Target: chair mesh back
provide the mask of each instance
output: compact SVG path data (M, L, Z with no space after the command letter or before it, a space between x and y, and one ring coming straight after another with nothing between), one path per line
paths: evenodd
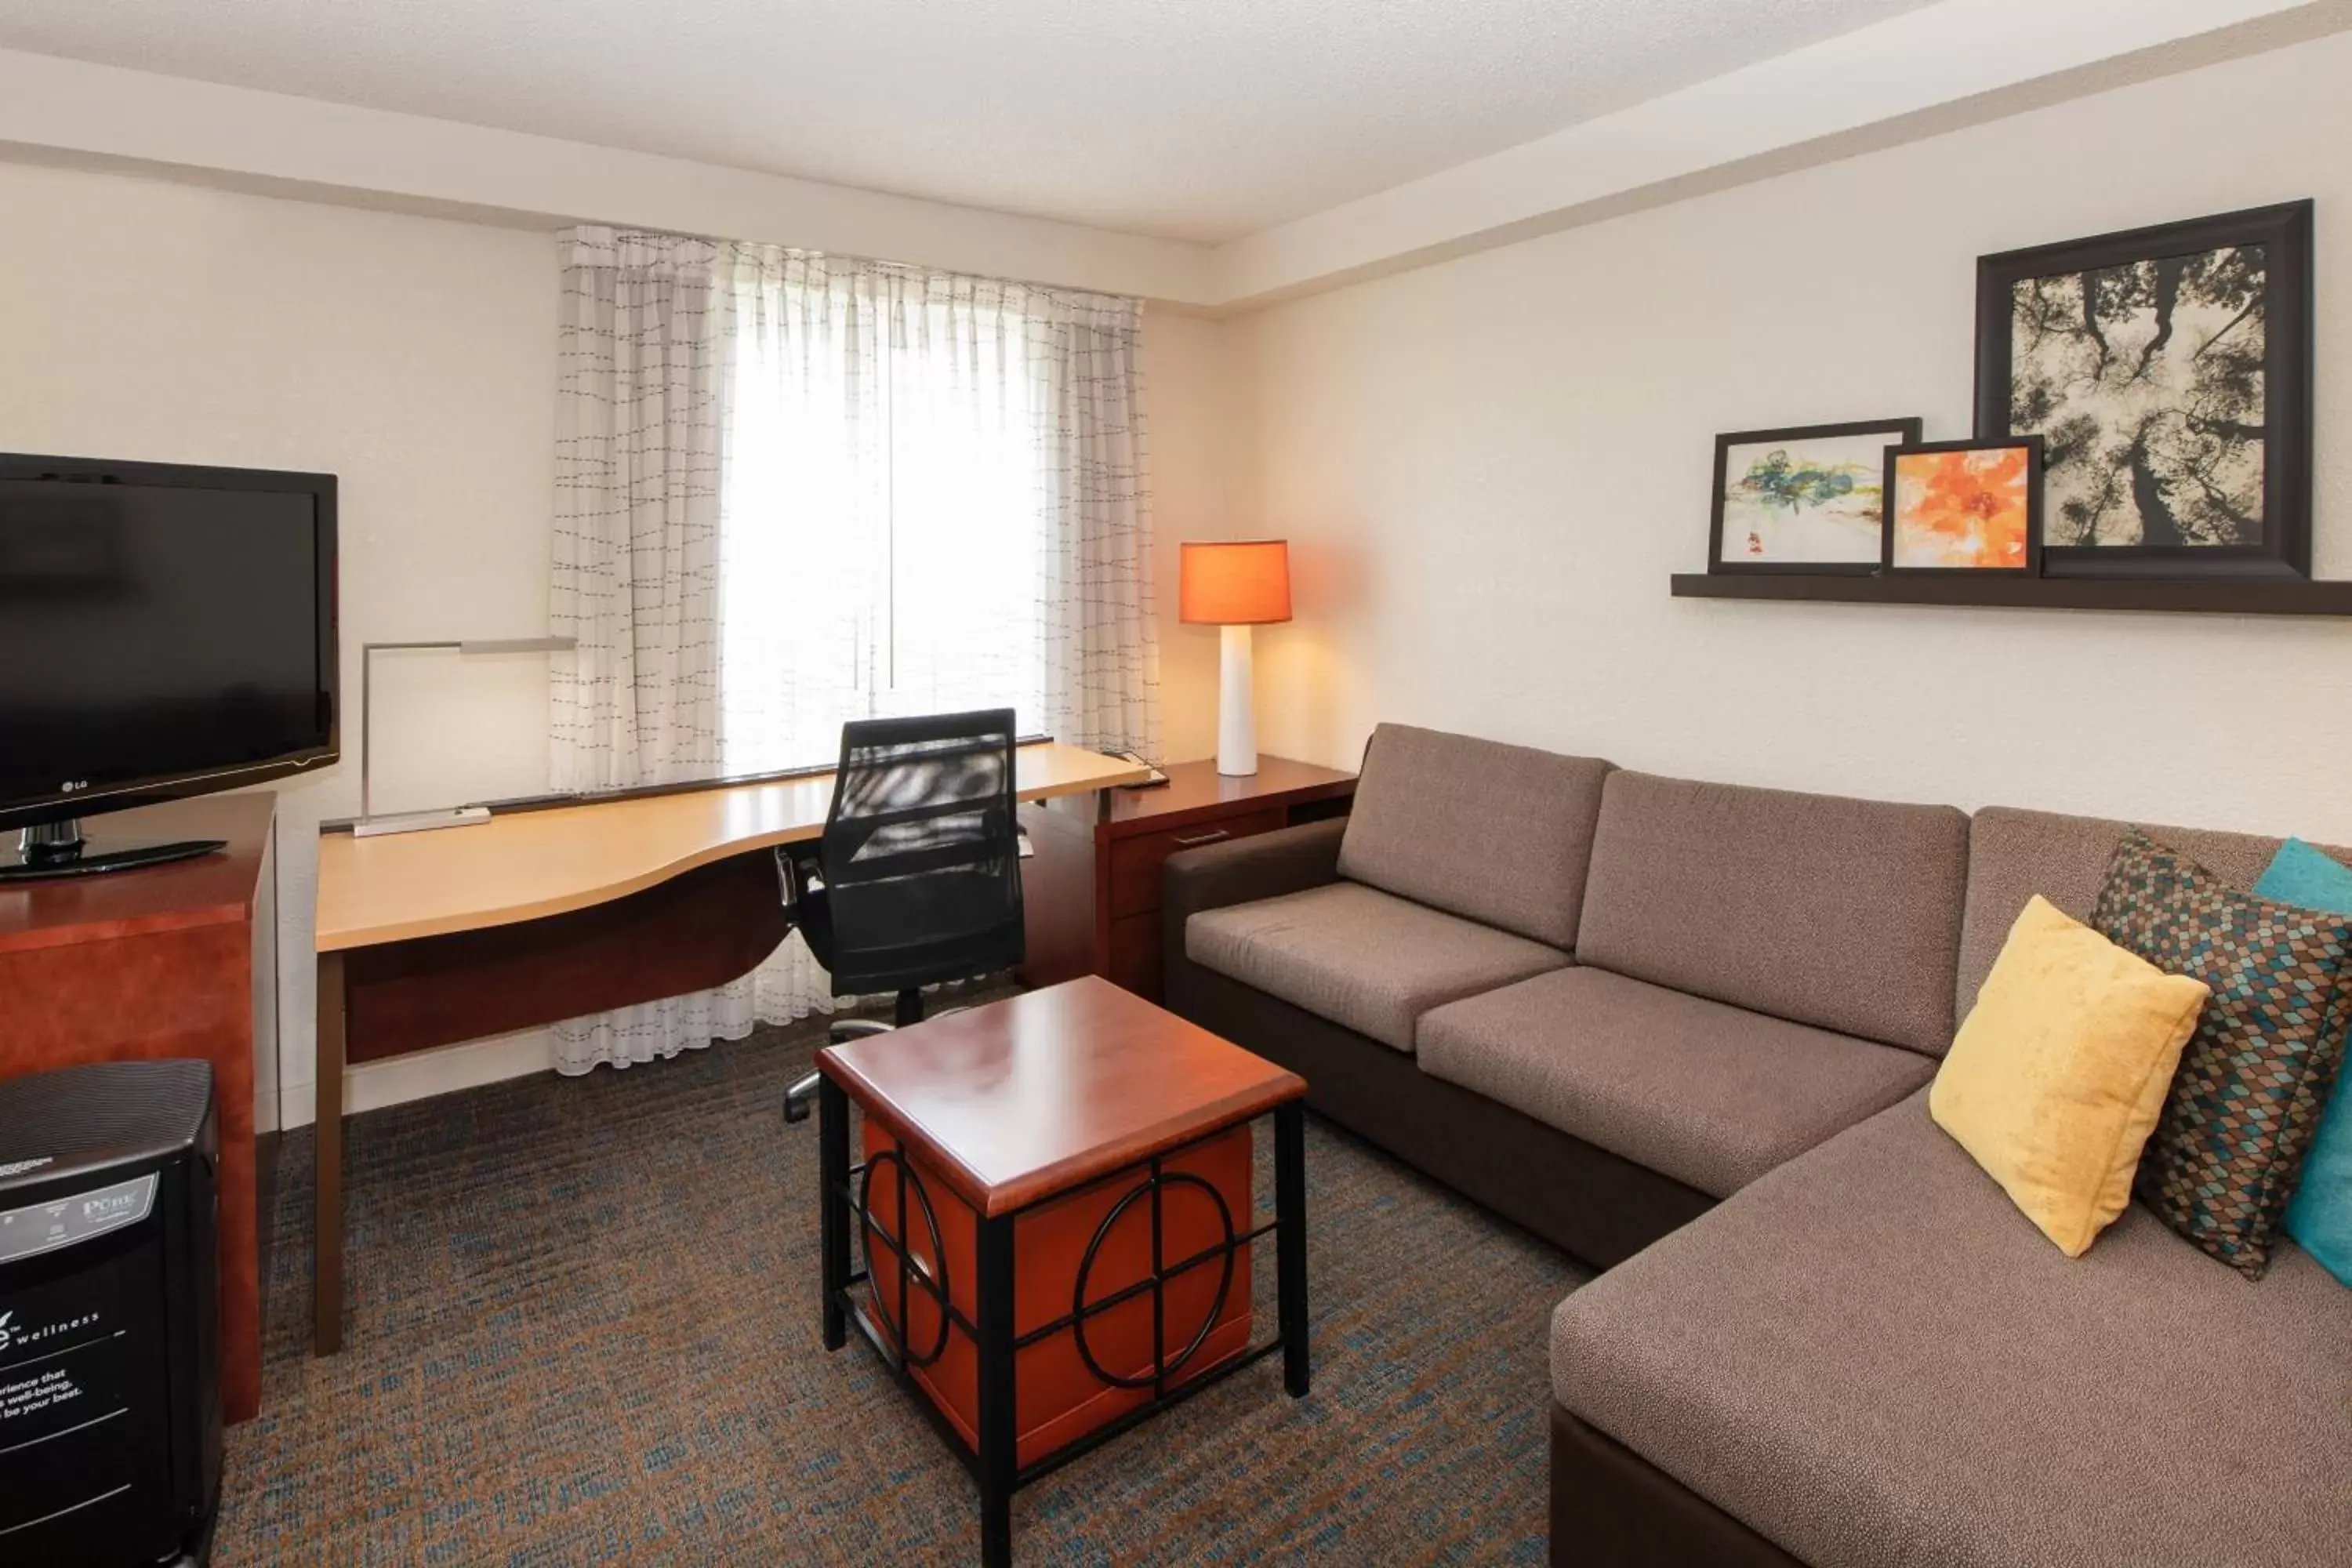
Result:
M842 994L890 991L973 976L1017 963L1024 957L1024 914L1016 806L1014 712L1010 709L950 715L856 721L844 725L835 793L821 845L821 867L831 910L834 981Z

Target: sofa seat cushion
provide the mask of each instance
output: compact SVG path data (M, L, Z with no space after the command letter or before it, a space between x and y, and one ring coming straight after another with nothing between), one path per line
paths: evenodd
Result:
M1801 1559L1815 1564L2000 1565L2142 1563L2339 1564L2352 1538L2352 1495L2341 1470L2352 1440L2352 1295L2293 1247L2257 1284L2203 1255L2135 1205L2079 1259L2065 1258L1929 1119L1922 1094L1838 1135L1570 1296L1553 1315L1552 1391L1569 1410Z
M1726 1196L1825 1139L1896 1101L1929 1079L1936 1063L1922 1055L1740 1009L1596 969L1560 970L1433 1010L1422 1017L1416 1038L1423 1068L1716 1197Z
M1414 1023L1426 1009L1567 964L1567 953L1354 882L1340 881L1297 893L1193 914L1185 924L1186 954L1192 961L1401 1050L1412 1051Z

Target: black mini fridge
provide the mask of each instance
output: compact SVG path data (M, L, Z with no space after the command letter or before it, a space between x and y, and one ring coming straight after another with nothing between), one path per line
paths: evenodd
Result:
M207 1561L220 1473L221 1431L217 1366L216 1124L210 1065L194 1059L93 1064L0 1081L0 1564L198 1564Z

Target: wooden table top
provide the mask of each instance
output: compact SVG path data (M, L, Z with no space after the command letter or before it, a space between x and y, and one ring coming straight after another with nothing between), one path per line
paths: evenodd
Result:
M991 1217L1008 1213L1305 1095L1304 1079L1098 977L1090 976L819 1051L818 1068L860 1104L883 1115L971 1207Z
M83 818L83 832L93 840L179 840L213 837L227 841L226 852L121 872L0 884L0 952L26 951L69 942L212 924L241 923L250 916L269 838L275 795L265 791L202 796Z
M1164 769L1170 782L1163 785L1120 791L1114 796L1108 816L1100 826L1100 835L1113 838L1184 826L1219 815L1225 808L1255 801L1323 799L1351 794L1358 779L1353 773L1262 753L1257 773L1244 776L1218 773L1214 759L1167 763Z
M322 952L490 927L567 912L626 896L709 862L772 846L819 837L832 800L834 775L829 772L799 778L507 813L480 825L367 837L325 833L320 842L315 947ZM1110 787L1147 776L1139 765L1055 742L1021 747L1016 757L1018 796L1026 802Z

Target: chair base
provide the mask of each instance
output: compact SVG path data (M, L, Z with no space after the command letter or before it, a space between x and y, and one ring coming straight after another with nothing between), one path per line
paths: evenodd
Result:
M885 1024L877 1020L839 1019L828 1025L828 1044L840 1044L854 1038L868 1037L922 1021L926 1015L920 990L908 987L896 994L893 1023ZM820 1076L812 1070L789 1087L784 1097L783 1118L788 1124L806 1121L815 1100ZM962 1009L950 1008L950 1013Z

